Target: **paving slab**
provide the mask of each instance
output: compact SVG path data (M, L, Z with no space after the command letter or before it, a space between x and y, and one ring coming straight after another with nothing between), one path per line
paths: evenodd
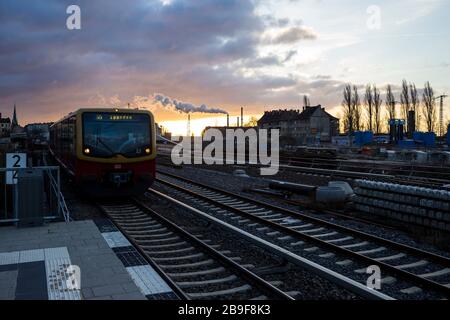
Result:
M100 221L89 220L66 223L60 222L32 228L0 227L0 299L55 300L105 299L131 300L154 299L156 294L165 293L165 299L177 299L171 289L156 273L141 256L136 256L130 261L123 258L123 252L130 252L135 250L117 229L103 236L102 231L107 224L112 229L110 220ZM147 272L136 278L136 267L145 268ZM148 289L155 288L154 292Z

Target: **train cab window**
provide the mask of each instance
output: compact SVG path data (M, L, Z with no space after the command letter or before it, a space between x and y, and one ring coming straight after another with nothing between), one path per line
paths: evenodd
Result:
M89 150L89 156L109 158L119 154L129 158L141 157L148 155L148 151L151 150L150 118L147 114L119 113L96 113L90 112L83 114L83 150Z

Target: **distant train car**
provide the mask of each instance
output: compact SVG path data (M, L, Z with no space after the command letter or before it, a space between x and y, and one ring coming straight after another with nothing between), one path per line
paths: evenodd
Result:
M142 110L118 109L79 109L50 126L50 136L49 149L51 153L60 164L73 178L75 182L82 190L91 195L104 197L113 196L126 196L143 194L147 188L151 186L155 177L156 139L154 116L150 112Z

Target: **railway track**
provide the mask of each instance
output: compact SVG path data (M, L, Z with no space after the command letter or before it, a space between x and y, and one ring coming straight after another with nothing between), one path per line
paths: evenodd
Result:
M437 166L415 165L405 163L401 163L359 162L349 160L310 158L280 157L281 161L283 167L293 169L298 168L299 171L304 170L312 172L314 168L319 173L344 177L357 178L364 178L368 176L379 179L387 179L401 183L405 183L414 184L418 186L439 187L450 182L450 166Z
M303 208L312 210L316 212L324 213L341 219L354 221L364 223L383 228L395 230L395 227L387 224L384 224L374 219L364 218L349 214L345 212L339 212L334 210L322 209L318 208L318 206L312 205L306 201L292 200L288 198L281 197L280 195L275 195L265 190L255 189L244 189L243 192L250 192L264 194L272 199L280 201L290 205Z
M448 167L428 167L442 172L431 172L423 171L425 167L418 170L415 166L407 170L399 168L387 166L383 167L379 165L372 167L361 164L359 166L351 162L347 164L338 160L310 159L305 159L310 161L298 161L290 158L286 158L279 164L280 170L291 171L308 175L316 175L333 178L358 179L365 179L369 178L377 181L392 182L400 184L405 184L423 187L439 189L445 185L450 184L450 174ZM159 164L166 165L172 166L169 153L158 155L166 160ZM323 161L332 161L330 163ZM249 166L256 166L247 164Z
M428 298L433 299L448 298L450 294L450 259L445 257L339 225L295 211L289 210L180 177L169 173L159 172L158 185L184 202L191 203L211 215L227 221L287 250L298 253L319 264L324 265L362 284L367 280L366 268L375 265L381 269L383 275L381 291L396 298L405 299Z
M419 176L428 174L431 172L432 175L436 174L438 177L442 177L442 171L450 177L450 173L449 166L443 163L434 165L418 164L419 163L413 164L406 162L394 162L375 160L360 160L338 159L309 158L295 157L289 157L281 156L280 158L281 162L297 164L301 166L313 166L333 168L340 168L345 167L351 170L367 170L370 172L383 172L390 171L403 172L403 174L414 173Z
M251 271L254 266L240 265L238 257L227 257L230 252L222 251L218 245L209 245L207 240L202 240L168 220L158 213L137 200L131 200L127 203L114 204L108 203L98 204L101 209L121 231L139 250L159 272L181 298L199 300L206 299L273 300L293 300L297 292L283 292L272 283L264 279Z

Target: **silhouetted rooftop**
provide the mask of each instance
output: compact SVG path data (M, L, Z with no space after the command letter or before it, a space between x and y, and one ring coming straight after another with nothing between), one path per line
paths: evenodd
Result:
M317 105L319 106L305 107L303 111L297 110L280 110L266 111L263 116L257 123L269 123L289 121L307 121L310 119L317 109L322 108L322 105ZM327 115L331 118L337 120L339 120L333 116L324 110Z

